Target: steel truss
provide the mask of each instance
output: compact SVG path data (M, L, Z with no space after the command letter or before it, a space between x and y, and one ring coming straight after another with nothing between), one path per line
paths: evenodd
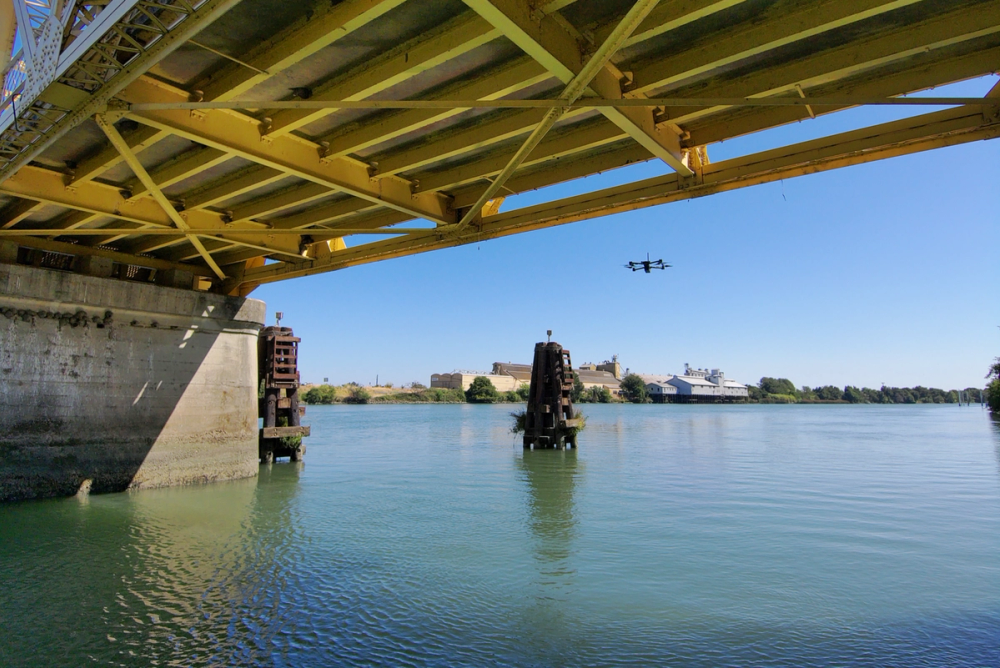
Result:
M307 74L314 82L292 95L274 94L276 77L300 77L299 67L338 41L424 0L325 0L245 51L218 49L218 39L190 39L239 0L111 0L50 5L54 0L17 0L21 17L35 38L4 70L4 106L17 105L0 116L0 194L11 199L0 212L0 240L55 253L102 255L147 268L187 268L227 293L246 294L254 285L433 250L923 150L994 138L1000 128L1000 95L996 89L985 98L909 98L909 93L1000 70L1000 0L808 0L776 3L747 20L745 0L606 0L619 9L588 25L573 24L574 0L463 0L468 9L423 32L411 34L361 62ZM951 106L943 111L724 162L709 161L709 144L860 105L919 105ZM650 159L662 159L673 171L667 176L500 214L503 197ZM63 169L28 163L64 132L94 117L113 145L99 146ZM220 58L184 85L144 74L182 42ZM659 41L696 35L706 21L720 24L683 47L632 59L620 50L649 49ZM468 69L465 62L484 49L515 49L521 54ZM150 165L151 147L184 141L185 151ZM437 72L445 76L418 94L387 94ZM332 115L365 113L358 122L330 123ZM130 167L126 178L109 176L123 161ZM55 44L56 59L41 53ZM473 111L479 122L461 121Z

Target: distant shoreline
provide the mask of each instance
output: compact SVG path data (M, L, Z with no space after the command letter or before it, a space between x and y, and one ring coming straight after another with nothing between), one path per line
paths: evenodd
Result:
M816 400L814 401L784 402L751 401L747 402L687 402L643 403L639 404L631 402L619 401L604 404L596 403L575 403L575 407L583 407L601 405L646 406L764 406L782 405L786 406L805 405L879 406L927 406L931 405L948 406L954 406L959 405L954 403L921 402L907 403L854 403L842 400ZM470 405L524 406L527 402L504 402L478 403L463 401L422 401L388 400L379 399L363 403L355 403L347 401L338 401L331 403L320 403L312 404L301 402L307 406L374 406L407 405L421 406ZM979 405L979 401L973 401L971 406Z

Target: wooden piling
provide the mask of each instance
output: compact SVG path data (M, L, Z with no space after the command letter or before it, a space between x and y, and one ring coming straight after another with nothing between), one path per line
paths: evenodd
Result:
M535 348L525 421L525 430L523 444L525 448L555 448L576 447L576 433L580 423L573 408L571 396L574 379L569 351L556 342L539 342Z
M303 411L299 404L298 390L300 378L297 366L298 338L294 337L292 329L285 327L267 327L261 330L258 340L258 366L260 382L264 395L260 402L259 413L264 420L259 435L259 454L261 463L270 463L280 457L288 457L292 461L301 461L306 449L300 438L310 435L310 428L301 426L300 418ZM291 445L286 439L298 437L297 444Z

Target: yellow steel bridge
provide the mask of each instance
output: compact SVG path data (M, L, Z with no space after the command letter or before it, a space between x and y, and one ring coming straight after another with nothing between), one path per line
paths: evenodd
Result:
M6 61L0 128L0 241L41 252L46 257L106 256L129 271L178 269L194 273L201 289L244 295L258 284L477 241L923 150L997 137L1000 132L1000 87L983 98L923 98L942 110L735 159L710 162L711 145L716 142L861 105L914 103L906 94L1000 70L1000 0L331 0L0 0L0 52ZM671 170L664 176L503 213L499 204L507 196L647 160L662 160Z

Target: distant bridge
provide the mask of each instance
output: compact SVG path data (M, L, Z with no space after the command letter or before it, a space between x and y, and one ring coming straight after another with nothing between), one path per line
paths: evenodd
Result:
M257 285L945 146L997 137L1000 132L1000 87L982 99L930 99L943 110L721 162L710 162L708 146L719 141L861 105L913 103L901 95L1000 70L1000 0L412 0L326 0L313 4L278 0L5 0L0 11L0 48L6 57L0 129L0 241L61 256L105 257L128 267L189 272L201 278L198 288L243 295ZM500 214L503 197L646 160L662 160L672 171L663 176Z

